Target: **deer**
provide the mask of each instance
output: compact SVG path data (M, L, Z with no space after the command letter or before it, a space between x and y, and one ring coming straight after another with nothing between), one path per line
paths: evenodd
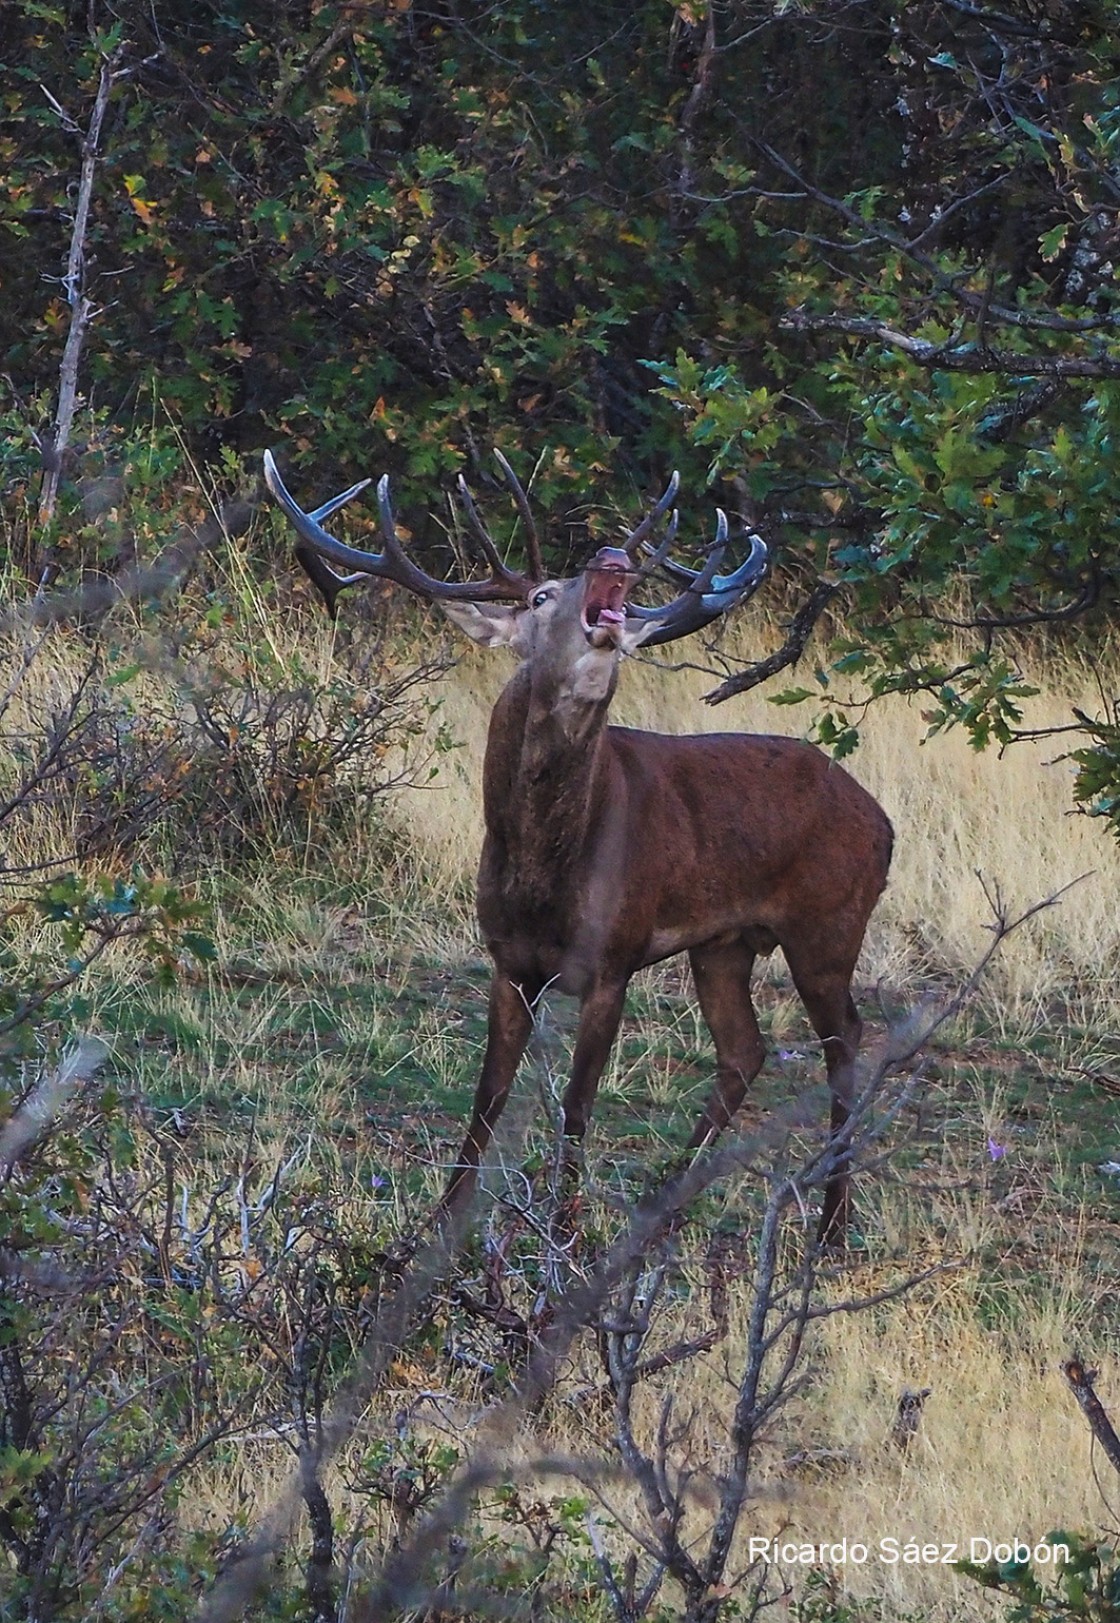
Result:
M368 486L365 479L309 512L299 508L267 451L265 483L295 529L297 557L333 618L342 589L369 578L390 581L438 607L480 646L511 649L519 663L492 709L483 769L484 840L477 880L477 918L492 964L485 1052L467 1130L441 1196L441 1214L463 1213L528 1044L539 999L551 987L578 999L578 1015L562 1113L563 1137L577 1158L623 1014L628 985L638 970L686 953L699 1006L715 1047L716 1081L688 1140L689 1155L705 1150L730 1126L767 1053L750 990L756 958L779 947L823 1051L831 1102L831 1141L840 1148L824 1188L818 1234L822 1245L844 1247L850 1222L850 1174L843 1135L852 1110L862 1025L851 983L871 913L887 882L894 833L885 811L852 776L814 745L791 737L727 732L677 736L612 725L607 719L624 657L696 633L750 598L768 571L768 549L756 534L739 568L719 574L728 541L728 518L717 507L715 536L698 570L670 557L677 529L678 475L618 546L603 545L572 579L546 578L541 542L526 493L501 452L496 457L523 523L528 568L517 572L504 562L461 475L458 494L471 533L489 568L488 578L445 581L424 572L401 542L385 475L376 487L383 550L372 553L344 543L324 528L324 520ZM629 594L657 568L682 589L665 604L640 605Z

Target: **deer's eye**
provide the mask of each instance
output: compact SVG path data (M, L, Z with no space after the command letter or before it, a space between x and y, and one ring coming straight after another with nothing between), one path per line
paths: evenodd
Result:
M538 608L550 600L552 594L550 590L546 589L541 589L533 593L529 600L531 607Z

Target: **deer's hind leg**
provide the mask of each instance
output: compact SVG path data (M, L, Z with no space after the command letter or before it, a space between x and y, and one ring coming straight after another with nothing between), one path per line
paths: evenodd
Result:
M814 952L782 943L793 981L822 1045L831 1097L831 1130L834 1139L840 1139L848 1123L854 1101L857 1057L863 1025L851 994L851 983L855 968L855 955L837 952L829 953L821 942ZM850 1175L846 1158L825 1184L819 1235L821 1243L842 1248L846 1243L850 1214Z
M740 937L707 943L690 950L689 959L700 1008L714 1040L717 1062L717 1079L712 1092L697 1121L687 1146L694 1151L713 1142L726 1128L741 1105L748 1088L762 1067L766 1051L751 998L751 980L756 954Z

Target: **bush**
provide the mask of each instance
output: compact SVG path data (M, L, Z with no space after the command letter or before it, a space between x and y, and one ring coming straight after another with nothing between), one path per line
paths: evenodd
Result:
M98 641L92 649L59 627L12 652L22 703L18 724L11 722L12 696L0 710L0 724L8 711L7 760L0 760L0 820L33 844L37 819L68 831L77 859L155 857L183 873L206 857L285 839L302 840L322 829L343 805L366 812L370 801L424 768L409 759L409 745L425 730L437 705L421 689L446 668L445 662L402 663L395 658L388 631L358 632L325 676L312 673L299 652L284 652L238 620L228 600L216 597L185 631L165 614L154 614L139 646ZM445 735L437 729L434 748L446 747ZM82 663L73 669L75 646Z
M1057 1619L1072 1623L1116 1623L1120 1616L1120 1564L1115 1550L1077 1534L1054 1530L1044 1541L1058 1554L1061 1545L1069 1551L1068 1560L1055 1560L1047 1571L1030 1558L1003 1562L992 1560L984 1564L961 1561L957 1569L985 1587L1002 1593L1013 1602L1007 1613L1008 1623L1054 1623Z

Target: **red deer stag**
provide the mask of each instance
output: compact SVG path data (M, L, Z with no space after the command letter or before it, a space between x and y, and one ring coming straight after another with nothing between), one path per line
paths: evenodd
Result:
M266 453L266 482L298 532L297 554L332 612L341 587L370 576L388 579L439 605L475 642L512 648L521 662L493 709L484 766L485 837L477 889L478 918L494 964L486 1051L468 1130L441 1203L445 1211L459 1209L469 1195L530 1035L535 1002L551 984L581 1000L572 1067L562 1106L566 1136L581 1141L621 1018L628 981L642 967L687 951L702 1013L714 1039L718 1079L688 1143L692 1151L710 1144L731 1121L766 1053L749 991L755 956L780 946L825 1053L834 1133L849 1120L861 1023L849 989L870 914L885 885L892 843L891 823L874 799L817 748L789 737L728 734L671 737L606 724L622 656L696 631L750 596L766 571L766 546L757 538L734 574L717 574L728 531L723 513L704 567L696 572L666 560L677 518L655 551L648 539L673 502L678 478L620 547L602 547L574 580L543 580L540 547L525 494L503 457L498 459L525 525L530 574L515 573L502 562L461 478L460 492L468 522L491 568L488 580L446 583L423 572L401 547L384 476L377 487L384 550L373 554L346 546L323 529L323 521L370 482L355 486L309 513L298 508ZM821 1239L842 1244L848 1221L848 1175L842 1164L825 1186ZM639 607L627 600L635 581L659 563L684 590L665 606ZM635 563L642 548L654 555L643 571Z

